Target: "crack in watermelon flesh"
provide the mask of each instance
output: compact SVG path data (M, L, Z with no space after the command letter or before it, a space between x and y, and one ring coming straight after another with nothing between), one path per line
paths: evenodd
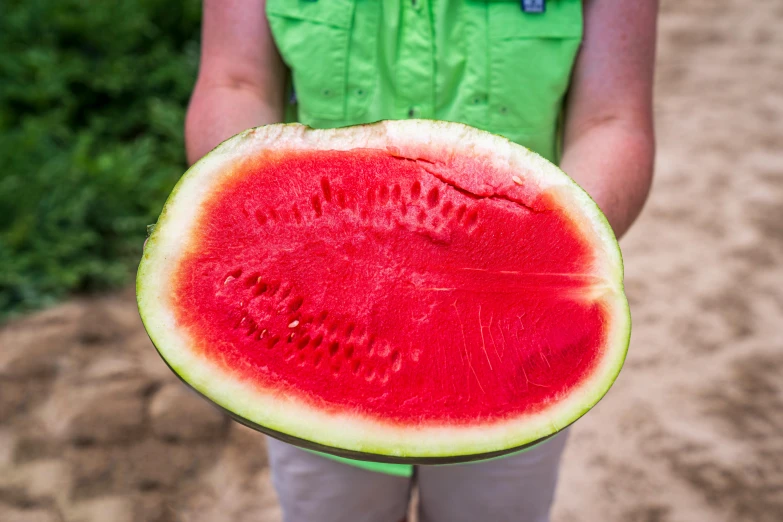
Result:
M599 297L606 282L593 273L593 251L550 196L522 183L514 195L464 189L451 179L480 178L482 165L466 161L457 166L400 158L382 149L347 151L272 151L241 163L209 197L190 236L186 254L175 268L171 299L178 323L198 342L193 349L242 380L268 391L291 394L326 411L356 413L379 421L412 425L446 425L501 420L535 413L560 400L588 376L604 350L608 313Z

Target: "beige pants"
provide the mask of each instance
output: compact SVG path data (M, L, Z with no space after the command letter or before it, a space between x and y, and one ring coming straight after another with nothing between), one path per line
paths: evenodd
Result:
M560 458L567 438L566 432L526 452L506 458L468 464L437 466L416 466L415 479L419 492L419 522L548 522L556 485ZM398 522L406 517L412 484L412 479L364 470L310 453L274 439L267 438L273 480L282 508L284 522Z

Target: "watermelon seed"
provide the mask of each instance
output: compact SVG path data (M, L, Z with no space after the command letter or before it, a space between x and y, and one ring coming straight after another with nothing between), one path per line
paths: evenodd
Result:
M478 212L475 208L467 214L466 219L466 226L470 228L474 227L476 225L478 218Z
M321 215L322 217L322 210L320 198L316 195L315 195L313 196L312 197L312 206L315 212L316 216L320 217Z
M235 329L240 327L245 321L247 317L247 311L245 310L237 321L234 325Z
M321 311L317 318L319 323L323 323L327 317L328 315L328 311L326 310L322 310L324 311Z
M242 274L242 270L240 269L235 269L235 270L229 273L226 277L224 281L224 285L234 279L238 279Z
M297 327L300 323L299 320L293 320L288 326L289 328L293 328Z
M245 287L249 288L257 283L260 277L260 274L256 272L251 275L245 279Z
M302 216L297 206L293 204L292 211L293 215L296 222L299 224L302 222Z
M462 204L458 209L456 215L456 219L457 221L461 221L467 209L466 210L466 205Z
M331 188L328 180L325 176L321 180L321 186L324 197L324 198L327 202L331 202Z
M375 202L375 193L374 188L370 187L371 188L368 188L367 196L367 200L368 206L373 206Z
M303 297L299 296L293 299L288 308L290 312L295 312L300 309L302 305L304 300Z
M401 194L401 189L399 184L395 184L392 190L392 200L396 202L400 200Z
M420 195L421 191L421 185L419 181L417 180L412 184L411 189L411 198L414 200L418 199Z
M349 359L353 356L354 352L354 346L352 345L348 345L345 349L345 357Z
M259 341L264 338L267 332L267 330L266 329L262 329L256 336L256 340L260 340Z
M345 193L340 189L339 188L336 194L337 203L339 207L344 209L346 206Z
M293 340L295 336L295 333L293 332L289 334L287 338L287 343L291 343Z
M400 211L402 215L403 216L407 215L407 206L404 200L401 203Z
M396 372L400 370L401 368L401 361L399 353L397 350L393 350L391 354L390 358L392 369L392 370Z
M274 220L277 221L281 220L280 219L280 217L277 212L274 208L273 208L269 210L270 217Z
M515 183L519 185L523 185L523 183L521 179L518 176L514 175L516 176L512 176L512 179Z
M272 348L278 343L280 339L279 336L274 336L270 338L268 344L268 348Z
M376 369L371 368L369 369L368 369L366 374L365 379L369 382L373 381L376 375L375 370Z
M306 334L297 344L298 349L302 350L303 349L308 345L310 341L310 337Z
M350 339L350 338L356 327L354 323L349 323L345 333L346 339Z
M378 198L380 206L381 205L385 205L388 201L389 196L389 192L388 187L384 186L381 186L379 190Z
M320 346L323 340L323 336L322 334L318 334L318 335L313 341L313 347L316 348Z
M255 214L257 222L262 226L266 224L267 222L267 218L265 214L259 210L255 212Z
M247 336L251 336L258 328L257 324L253 321L251 319L250 324L250 326L248 331L246 334Z
M338 363L336 363L332 368L332 373L336 375L337 374L338 374L341 368L340 364Z
M427 203L430 208L434 207L438 204L439 200L439 191L437 187L433 187L429 192L427 196Z
M339 343L335 341L330 344L328 349L330 356L335 356L337 353L339 349Z
M420 223L422 223L425 221L426 215L425 211L421 209L417 217L417 221Z
M446 201L448 202L445 202L441 210L441 213L443 217L448 217L448 216L451 211L453 207L453 205L451 201Z
M354 360L352 363L352 372L354 375L358 374L359 370L360 370L361 362L358 360Z

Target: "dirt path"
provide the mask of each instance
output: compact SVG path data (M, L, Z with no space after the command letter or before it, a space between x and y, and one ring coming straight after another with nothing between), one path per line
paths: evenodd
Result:
M122 295L75 301L7 325L0 333L0 371L2 386L0 397L0 489L0 521L113 521L278 521L279 511L269 483L261 437L226 418L181 385L159 358L140 324L132 291Z
M576 425L567 451L553 522L778 522L783 519L783 183L783 37L783 4L778 0L758 0L751 5L737 0L671 0L663 5L656 105L659 145L656 190L642 218L623 243L635 327L631 355L618 382L604 401ZM154 351L141 328L131 291L119 295L71 302L12 323L0 329L0 520L13 522L86 521L278 521L279 515L258 435L228 421L181 387Z

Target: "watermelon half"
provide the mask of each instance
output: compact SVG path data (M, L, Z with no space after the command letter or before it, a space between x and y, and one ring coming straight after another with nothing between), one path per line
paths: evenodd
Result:
M551 436L583 415L606 393L620 371L630 339L630 315L624 292L621 254L611 228L595 203L573 180L545 159L503 138L459 124L410 120L317 131L300 125L273 125L248 130L226 141L192 167L173 190L146 245L137 280L138 306L146 329L164 360L181 379L246 425L301 446L350 457L385 462L428 463L461 462L509 453Z

